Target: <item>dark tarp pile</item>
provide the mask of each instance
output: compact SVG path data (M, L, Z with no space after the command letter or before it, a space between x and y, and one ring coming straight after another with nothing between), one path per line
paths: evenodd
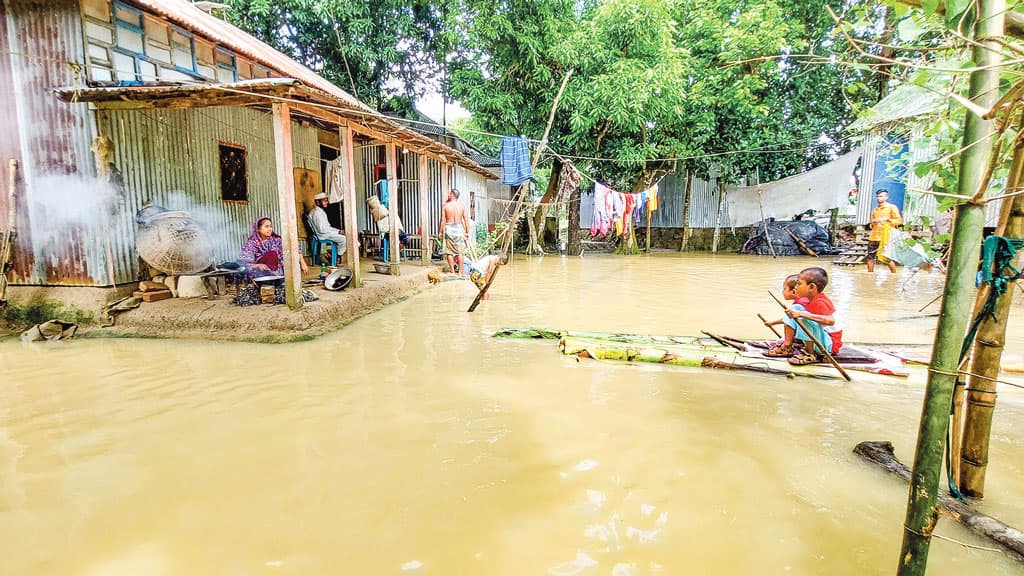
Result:
M806 251L800 246L793 236L798 238L812 251L818 255L835 254L839 252L831 246L828 232L814 221L806 220L798 221L769 221L768 232L772 246L766 241L764 225L760 222L751 226L749 238L739 252L745 254L772 255L772 247L777 256L788 256L807 255Z

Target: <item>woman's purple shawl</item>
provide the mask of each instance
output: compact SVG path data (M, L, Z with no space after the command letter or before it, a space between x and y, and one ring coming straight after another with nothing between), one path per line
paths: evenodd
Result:
M263 242L260 236L258 230L260 222L268 218L263 217L258 219L253 223L250 235L243 246L239 259L249 267L253 265L264 255L270 252L277 252L278 256L278 262L283 264L283 246L282 239L276 232ZM283 266L279 265L278 270L272 270L267 274L281 274Z

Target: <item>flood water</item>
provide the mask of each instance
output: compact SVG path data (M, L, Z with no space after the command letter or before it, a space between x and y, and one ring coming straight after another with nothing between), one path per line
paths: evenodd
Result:
M20 576L442 574L530 575L823 574L838 575L892 574L898 560L906 485L859 461L850 451L861 440L892 440L902 461L911 461L924 386L903 381L842 383L668 367L601 363L562 357L553 342L496 341L486 333L505 326L693 335L704 329L737 336L767 336L754 314L779 315L766 290L777 290L783 277L817 260L671 255L518 259L495 281L492 299L467 315L474 289L466 282L447 282L313 342L283 345L138 340L76 341L47 346L0 343L0 574ZM936 319L917 312L941 291L941 276L901 271L895 276L836 267L828 292L847 319L846 341L931 343ZM1024 394L1004 389L996 412L985 511L1019 528L1024 526ZM1022 566L1002 554L936 539L931 548L929 575L1019 574ZM1010 323L1009 351L1024 353L1024 314L1019 302ZM973 545L990 546L945 518L936 533Z

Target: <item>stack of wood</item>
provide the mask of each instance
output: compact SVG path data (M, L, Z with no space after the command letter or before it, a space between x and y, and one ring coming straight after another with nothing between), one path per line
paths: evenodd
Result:
M172 298L172 293L169 287L165 284L153 281L140 281L138 290L133 293L134 296L139 298L146 302L154 302Z
M868 249L868 236L870 231L866 228L859 228L856 233L856 236L853 247L840 254L833 262L834 264L851 266L861 264L867 259Z

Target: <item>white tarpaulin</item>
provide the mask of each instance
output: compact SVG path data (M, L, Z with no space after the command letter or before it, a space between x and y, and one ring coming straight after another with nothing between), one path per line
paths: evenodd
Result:
M739 187L728 189L726 197L730 226L735 227L749 226L762 220L761 202L764 208L764 217L788 220L809 210L821 212L846 205L851 187L851 175L863 152L858 148L820 167L776 181L755 186Z

